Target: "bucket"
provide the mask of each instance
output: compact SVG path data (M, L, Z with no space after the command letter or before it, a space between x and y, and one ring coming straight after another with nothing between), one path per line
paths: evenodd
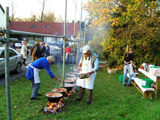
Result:
M125 75L121 74L119 76L119 81L122 82L123 82L123 76Z
M142 79L142 87L145 88L151 88L152 80L150 79Z

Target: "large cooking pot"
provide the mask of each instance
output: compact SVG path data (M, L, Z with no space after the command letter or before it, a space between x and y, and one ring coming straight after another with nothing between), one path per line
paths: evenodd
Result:
M74 82L74 80L72 79L65 79L64 82L69 84L73 84Z
M64 83L64 88L68 89L67 90L67 91L71 91L74 85L72 84ZM63 84L59 85L62 87L63 87Z
M68 73L66 75L69 77L76 77L76 75Z
M67 90L66 88L56 88L51 90L52 92L56 92L64 94L63 95L64 97L64 95Z
M77 77L68 77L65 79L68 79L71 80L69 79L73 80L77 80Z
M49 102L59 102L60 100L63 96L63 94L62 93L54 92L50 92L45 94L48 99Z
M79 72L72 72L71 74L75 75L79 75Z

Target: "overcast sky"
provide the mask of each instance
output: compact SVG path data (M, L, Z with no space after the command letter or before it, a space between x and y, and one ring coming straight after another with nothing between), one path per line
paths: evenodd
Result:
M13 1L15 8L14 6L15 12L15 17L26 17L26 18L31 16L31 12L32 13L40 15L40 12L42 8L42 4L40 2L41 0L0 0L0 3L5 10L6 5L7 6L10 7L12 2ZM65 15L65 2L66 0L46 0L45 11L54 11L56 18L59 15L61 15L64 21ZM75 6L76 0L67 0L67 18L70 22L75 19ZM76 18L76 21L80 20L81 8L81 2L82 0L77 0ZM83 9L82 14L82 22L87 16L87 11L86 13ZM88 1L89 0L83 0L83 5Z

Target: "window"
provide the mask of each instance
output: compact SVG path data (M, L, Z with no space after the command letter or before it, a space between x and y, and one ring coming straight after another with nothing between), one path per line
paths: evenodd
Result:
M45 28L45 26L42 26L42 28Z
M9 51L9 57L16 56L17 55L14 51L10 50Z
M50 26L47 26L48 29Z
M3 51L0 56L0 58L5 58L5 56L4 51Z
M37 26L35 25L31 25L31 28L35 28Z

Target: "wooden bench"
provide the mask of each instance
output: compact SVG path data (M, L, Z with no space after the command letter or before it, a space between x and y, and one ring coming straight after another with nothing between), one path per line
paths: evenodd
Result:
M142 94L144 98L148 98L152 99L152 93L156 91L155 90L154 88L143 88L142 85L143 80L138 78L139 77L132 77L132 79L131 84L138 89L139 93L140 91L141 93ZM127 77L129 77L129 74L127 74Z
M153 80L156 84L156 91L155 98L157 98L158 91L160 88L160 76L155 76L150 74L144 70L140 68L137 70L145 75L145 77L151 78L149 79Z
M106 68L106 64L107 62L104 58L104 60L101 59L97 62L99 62L99 66L98 66L101 71L102 68Z

